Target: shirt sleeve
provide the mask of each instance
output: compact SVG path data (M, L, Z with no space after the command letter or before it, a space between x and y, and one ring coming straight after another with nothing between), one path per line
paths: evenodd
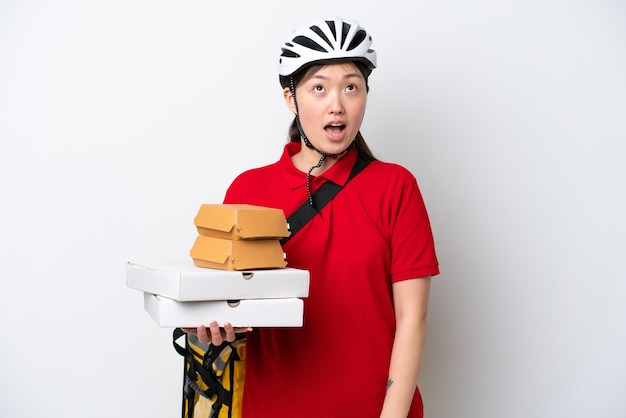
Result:
M401 181L397 192L392 199L390 212L391 216L391 247L392 251L391 268L391 281L395 282L409 279L435 275L439 274L438 260L436 255L433 236L429 219L425 205L415 177L407 170Z

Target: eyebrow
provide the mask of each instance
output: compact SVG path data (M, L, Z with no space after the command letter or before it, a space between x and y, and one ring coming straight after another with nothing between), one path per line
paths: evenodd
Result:
M357 78L363 78L361 74L356 72L354 73L349 73L343 76L342 79L347 79L356 77ZM317 74L314 75L310 78L312 79L316 78L319 79L327 80L330 78L323 75Z

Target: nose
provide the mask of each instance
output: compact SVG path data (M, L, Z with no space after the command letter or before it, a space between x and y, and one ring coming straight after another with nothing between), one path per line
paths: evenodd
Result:
M336 93L334 94L329 95L329 113L332 114L341 114L344 112L344 108L342 98L340 94Z

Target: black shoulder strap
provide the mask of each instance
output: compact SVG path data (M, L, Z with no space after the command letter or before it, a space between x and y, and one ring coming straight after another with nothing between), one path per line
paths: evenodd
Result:
M316 215L321 211L323 207L331 201L339 192L342 188L368 165L370 161L364 159L359 156L356 161L347 180L343 186L338 185L330 181L323 184L313 195L313 201L315 206L311 205L308 199L291 215L287 219L291 233L289 237L285 237L280 240L282 246L290 239Z

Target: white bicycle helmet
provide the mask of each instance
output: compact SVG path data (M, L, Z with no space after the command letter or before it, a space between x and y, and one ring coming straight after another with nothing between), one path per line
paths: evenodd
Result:
M282 53L279 59L278 70L280 76L290 76L309 64L339 61L361 61L366 65L368 72L376 67L376 52L370 48L372 39L368 32L355 21L338 18L319 19L306 26L295 29L289 39L282 47Z

